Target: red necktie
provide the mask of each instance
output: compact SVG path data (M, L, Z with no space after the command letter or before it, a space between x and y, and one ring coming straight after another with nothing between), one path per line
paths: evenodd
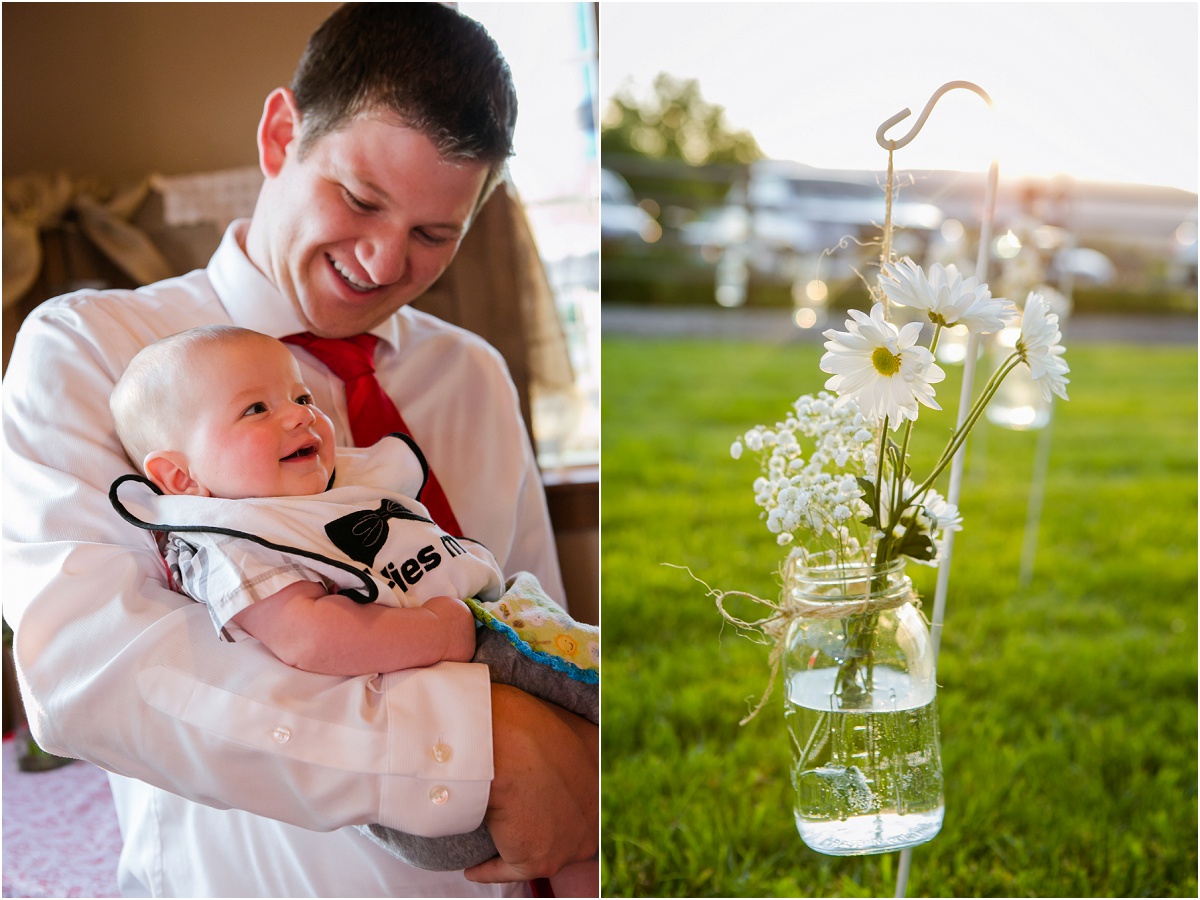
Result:
M352 435L356 446L369 447L385 436L395 432L410 433L396 406L379 384L375 376L374 353L378 338L370 334L362 334L342 339L319 338L309 333L285 336L282 341L304 347L344 382ZM448 501L433 471L429 469L428 478L420 498L435 522L451 535L461 536L461 530Z

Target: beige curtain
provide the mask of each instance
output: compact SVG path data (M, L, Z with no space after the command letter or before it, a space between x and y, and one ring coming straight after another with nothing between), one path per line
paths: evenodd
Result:
M501 183L480 211L449 270L414 306L478 334L499 350L509 366L521 400L522 412L531 434L531 394L543 397L572 391L575 380L561 319L524 210L511 184Z
M147 284L174 275L164 256L143 232L130 222L149 192L148 180L124 189L116 189L95 180L75 180L62 173L52 174L38 173L3 179L3 306L9 308L23 297L37 281L43 265L42 234L61 226L69 218L74 219L88 240L122 271L139 284Z

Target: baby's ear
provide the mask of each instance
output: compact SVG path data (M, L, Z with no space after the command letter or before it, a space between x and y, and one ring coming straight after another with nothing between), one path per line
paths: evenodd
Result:
M209 491L191 477L185 456L177 451L153 451L145 456L143 463L143 469L150 481L167 495L183 495L210 496Z

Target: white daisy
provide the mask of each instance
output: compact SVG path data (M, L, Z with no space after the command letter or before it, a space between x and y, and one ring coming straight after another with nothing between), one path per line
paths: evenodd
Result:
M1070 371L1067 363L1062 359L1065 349L1061 344L1061 335L1058 315L1051 312L1045 298L1039 292L1030 292L1026 301L1016 347L1022 361L1030 367L1032 377L1039 385L1047 402L1054 393L1067 401L1066 385L1070 381L1064 376Z
M824 385L839 394L837 404L842 405L852 400L856 402L864 416L877 422L886 416L893 430L905 419L917 419L918 402L934 409L939 409L931 385L944 379L945 375L928 349L917 345L922 325L918 322L909 323L900 329L884 319L883 304L874 304L869 317L859 310L851 310L846 332L831 330L825 332L827 353L821 359L820 368L833 376Z
M927 534L933 541L937 556L930 560L913 560L921 564L936 565L936 558L941 555L947 533L962 531L962 516L956 505L951 503L934 488L928 488L920 498L915 498L916 486L911 479L905 478L902 484L902 497L908 501L916 500L915 507L910 507L897 525L896 534L903 534L914 526L922 533ZM889 475L884 478L884 490L880 498L880 515L883 522L890 522L893 487L893 478Z
M929 487L917 501L916 506L921 507L932 530L937 532L962 530L962 518L957 506L948 502L935 488ZM894 483L891 474L884 477L884 491L880 498L880 514L884 522L889 520ZM901 485L902 497L905 501L912 501L915 497L917 487L911 478L906 477ZM868 475L867 479L873 482L874 478ZM909 518L907 512L904 518Z
M939 536L948 531L962 531L962 517L956 505L951 503L934 489L929 488L921 501L921 505L926 513L933 521L933 529Z
M900 305L926 310L930 321L945 328L963 324L970 332L982 334L997 332L1015 319L1018 313L1013 303L1003 298L992 298L987 284L979 284L975 277L963 278L954 265L945 267L937 263L930 266L928 276L907 257L897 263L884 264L880 285L889 299Z

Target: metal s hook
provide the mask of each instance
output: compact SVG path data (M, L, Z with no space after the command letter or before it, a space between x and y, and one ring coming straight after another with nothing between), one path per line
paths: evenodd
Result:
M885 132L894 125L911 115L911 110L906 108L884 122L876 132L876 141L886 150L893 150L906 146L920 131L936 103L942 95L953 89L960 88L970 90L982 97L991 108L992 100L984 90L974 83L962 80L949 82L940 87L932 96L912 129L902 138L895 140L885 139Z

